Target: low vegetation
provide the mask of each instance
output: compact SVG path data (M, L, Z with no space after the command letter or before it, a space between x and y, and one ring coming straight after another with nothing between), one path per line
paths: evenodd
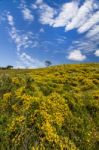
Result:
M31 69L23 70L17 69L19 70L10 69L12 70L0 70L0 149L3 150L98 150L99 146L99 83L99 64L77 64L73 65L62 65L53 67L49 67L44 69L38 69L33 70Z

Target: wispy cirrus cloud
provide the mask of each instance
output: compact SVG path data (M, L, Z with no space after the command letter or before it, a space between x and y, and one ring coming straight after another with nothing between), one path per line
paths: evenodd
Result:
M43 3L43 0L36 0L36 3L34 4L39 5Z
M52 8L46 4L44 4L40 5L39 9L40 7L40 12L41 14L40 19L39 19L42 24L46 24L53 25L54 21L53 18L56 13L56 11Z
M27 32L25 32L21 30L17 30L16 26L15 25L13 16L9 13L8 12L7 17L8 23L10 26L9 34L11 38L14 42L16 44L17 50L17 51L21 51L22 48L26 49L27 48L31 47L32 48L36 46L37 46L37 44L35 40L34 42L34 37L33 33L29 31ZM35 37L36 39L36 36Z
M70 52L76 50L74 49L79 50L84 53L84 55L92 53L93 55L98 48L98 43L99 45L98 39L99 41L99 35L97 36L93 37L95 38L91 37L89 38L85 37L81 38L76 41L77 40L74 40L69 48L67 50L69 54Z
M28 8L24 7L22 11L24 19L29 21L33 21L34 20L34 16L32 15L30 10Z
M98 45L98 40L97 38L95 42L95 39L92 38L91 40L91 38L89 39L85 37L83 38L81 38L77 41L73 41L70 47L69 48L70 51L74 49L72 48L77 49L78 49L84 52L85 53L87 53L92 52L96 50Z
M17 62L18 66L24 66L30 68L39 68L37 67L41 68L39 67L44 67L44 63L35 58L31 57L31 56L24 52L21 54L19 54L19 61Z
M88 36L87 38L86 36L82 38L82 37L76 41L77 40L72 41L72 42L71 46L68 47L67 52L67 59L72 60L79 61L89 60L88 59L88 58L90 55L90 54L94 56L92 57L96 56L99 57L98 53L99 55L98 47L99 49L98 45L99 47L99 34L91 36L91 34L92 34L95 32L91 33L93 31L89 32L90 34L89 38ZM80 51L81 54L84 54L82 55L75 55L80 53L77 52ZM84 56L86 57L82 57L82 60L80 56ZM76 60L75 56L76 57L78 57L78 59ZM75 51L76 49L76 53Z
M44 0L36 0L36 2L32 4L32 9L37 9L38 12L39 10L40 18L39 16L39 21L43 24L45 24L52 25L54 20L53 19L54 15L55 16L57 12L54 8L51 7L47 4L42 1Z
M23 0L21 0L21 2L20 7L19 7L22 13L24 20L31 22L34 20L34 17L30 8L27 7L29 6L27 6L25 1Z
M35 39L34 36L34 34L32 32L28 31L29 32L24 32L20 30L17 30L16 26L15 25L14 19L10 12L7 12L7 15L6 15L8 23L10 27L9 32L9 34L13 42L15 43L16 47L16 53L18 57L17 66L15 67L24 67L35 68L44 66L44 63L43 63L39 60L35 58L33 58L25 52L24 51L25 49L30 48L36 47L38 45L36 37L37 38L39 37L35 35ZM36 39L36 41L33 40Z
M9 12L8 11L7 16L8 23L10 26L14 26L14 22L12 14L11 16Z
M43 1L44 0L36 0L35 3L32 4L32 9L37 9L39 6L44 4Z

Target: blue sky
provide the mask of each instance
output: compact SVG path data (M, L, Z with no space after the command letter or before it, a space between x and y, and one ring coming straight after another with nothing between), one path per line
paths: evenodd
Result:
M44 62L49 59L53 65L67 63L76 63L95 62L99 62L99 0L7 0L0 0L0 66L12 65L15 67L20 67L25 68L23 67L33 68L44 67Z

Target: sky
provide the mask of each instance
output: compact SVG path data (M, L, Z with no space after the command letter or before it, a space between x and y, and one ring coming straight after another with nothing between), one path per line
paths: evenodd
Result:
M99 0L0 0L0 66L12 65L16 68L37 68L45 66L45 61L47 60L51 61L53 66L54 65L72 63L80 63L95 62L99 62Z

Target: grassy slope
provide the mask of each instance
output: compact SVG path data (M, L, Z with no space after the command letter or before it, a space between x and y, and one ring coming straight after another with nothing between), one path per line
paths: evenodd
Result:
M99 145L99 133L98 129L99 123L99 64L77 64L75 65L63 65L51 67L43 69L29 70L0 70L0 112L1 116L0 121L0 144L1 150L12 149L16 149L20 150L25 149L33 150L40 149L49 149L61 150L65 149L70 150L97 150Z

